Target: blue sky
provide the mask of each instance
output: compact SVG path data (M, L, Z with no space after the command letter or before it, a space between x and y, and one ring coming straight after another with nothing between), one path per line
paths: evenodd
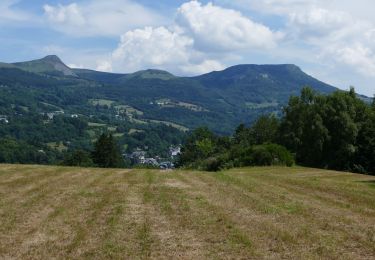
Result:
M375 92L375 17L372 12L375 8L375 1L371 0L230 0L201 1L163 0L113 0L109 1L97 0L0 0L0 61L11 62L35 59L50 54L56 54L69 66L116 72L131 72L148 68L165 69L177 75L195 75L215 70L220 70L235 64L277 64L292 63L298 65L305 71L315 77L343 89L348 89L351 85L356 87L357 92L372 96Z

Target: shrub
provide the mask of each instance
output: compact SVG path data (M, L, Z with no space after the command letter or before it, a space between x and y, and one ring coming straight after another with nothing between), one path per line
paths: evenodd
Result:
M67 155L62 163L63 165L68 166L90 167L94 166L93 165L93 163L89 153L85 151L81 150L77 150L73 152L68 154Z
M261 145L253 146L251 150L252 150L251 156L252 158L252 164L258 166L283 165L289 167L294 165L294 158L292 154L284 147L280 145L274 144L263 144L265 145Z
M223 162L220 158L216 157L210 157L203 161L202 161L200 169L202 170L214 172L221 170L223 163Z

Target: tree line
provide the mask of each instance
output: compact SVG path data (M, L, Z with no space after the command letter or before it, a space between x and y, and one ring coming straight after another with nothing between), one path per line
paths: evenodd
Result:
M180 166L214 171L226 168L259 165L283 165L290 166L295 163L305 166L373 174L375 173L375 101L370 105L359 99L353 88L348 92L338 91L328 95L322 95L315 92L310 88L306 87L302 91L300 96L292 96L283 111L283 116L277 119L274 115L262 116L250 127L240 125L232 136L218 136L206 128L196 129L187 139L183 147L179 162Z
M102 133L94 145L94 149L90 152L83 150L76 150L72 152L67 154L62 164L68 166L92 167L111 168L121 168L126 166L123 158L122 158L120 150L112 134Z

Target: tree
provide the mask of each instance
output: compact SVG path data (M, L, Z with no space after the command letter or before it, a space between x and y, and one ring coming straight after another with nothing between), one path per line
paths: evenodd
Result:
M372 110L370 115L367 120L363 123L359 133L357 142L358 148L356 155L356 159L354 167L354 170L364 173L371 173L375 174L375 110Z
M113 137L111 134L102 134L96 142L94 146L94 150L92 153L92 159L95 164L100 167L107 168L118 168L123 167L124 163L121 154Z
M192 133L187 139L181 150L181 153L179 159L179 164L183 166L196 161L205 159L212 155L215 151L217 138L207 127L201 127L203 128L198 128L192 132Z
M248 140L249 132L250 131L246 128L245 124L241 124L236 128L235 132L233 136L233 140L235 144L240 144L247 140Z
M253 137L254 142L258 145L266 143L272 143L276 141L279 125L279 120L273 115L270 115L266 116L262 116L258 118L251 128L251 134Z
M328 95L319 95L308 89L303 89L300 97L292 97L284 111L279 133L280 137L280 143L296 154L297 162L304 165L316 167L321 167L342 170L351 170L363 172L374 172L373 163L375 143L374 137L375 133L375 120L373 119L375 112L370 106L358 98L353 87L349 92L338 91Z
M89 153L85 151L81 150L77 150L67 155L62 164L67 166L71 166L88 167L93 166L93 162L91 158Z

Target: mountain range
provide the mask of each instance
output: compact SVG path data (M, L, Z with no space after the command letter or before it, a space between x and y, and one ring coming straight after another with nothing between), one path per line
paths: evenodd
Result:
M290 64L274 65L237 65L223 70L192 77L178 77L166 71L158 70L146 70L128 74L109 73L83 69L73 69L64 64L58 56L51 55L41 59L26 62L8 63L0 63L0 97L3 101L1 112L6 113L11 108L17 106L23 107L25 111L33 111L41 113L58 108L72 114L78 114L89 117L93 110L105 107L113 117L112 112L117 110L117 117L122 112L133 124L159 123L177 126L183 129L191 129L204 125L209 127L218 133L224 134L229 133L240 123L250 123L261 114L270 113L279 114L291 95L298 95L304 86L308 86L321 93L330 93L338 89L306 74L299 67Z

